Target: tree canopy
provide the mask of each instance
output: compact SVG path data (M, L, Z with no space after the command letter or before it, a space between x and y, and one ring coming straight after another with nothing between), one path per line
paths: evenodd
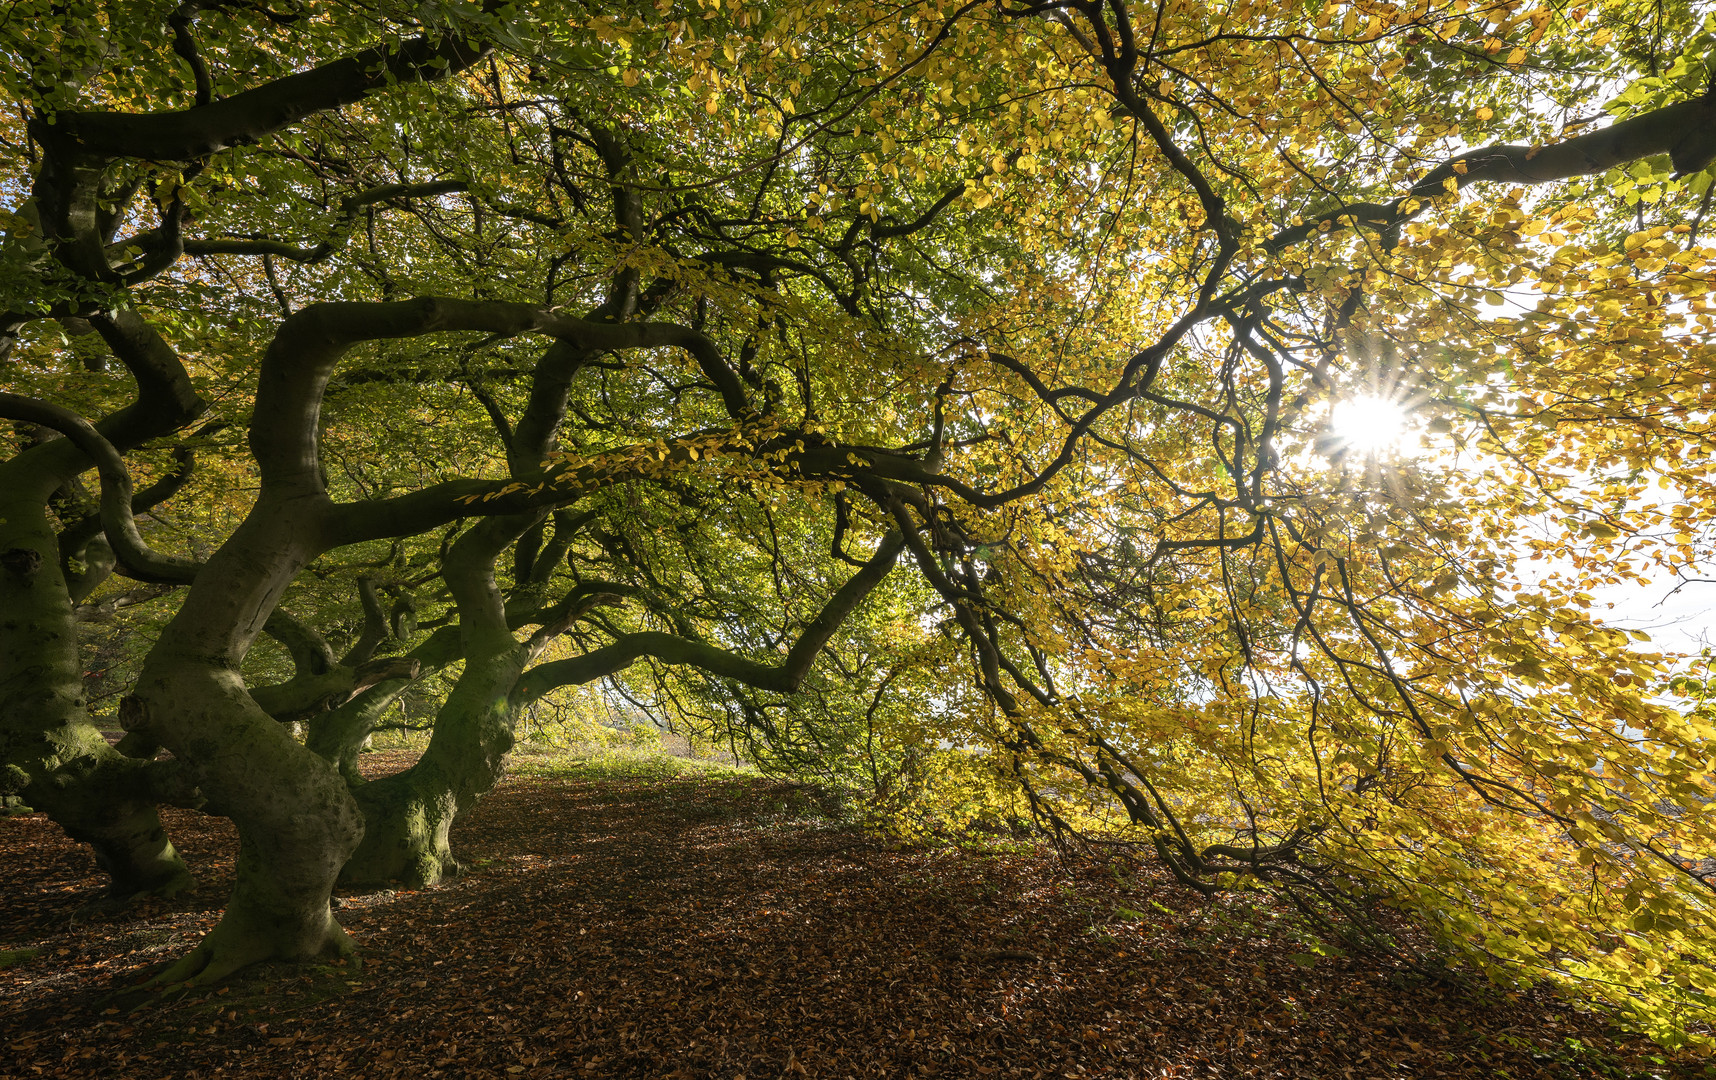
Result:
M218 928L161 978L213 980L257 960L349 950L327 901L335 880L431 882L456 869L446 828L497 777L521 712L546 695L599 680L676 723L700 725L771 767L858 783L921 814L1031 816L1053 833L1155 858L1196 889L1281 888L1311 917L1363 936L1374 904L1395 906L1498 981L1549 979L1671 1043L1710 1038L1716 849L1705 660L1655 651L1645 634L1605 624L1591 593L1604 585L1698 574L1716 525L1711 446L1716 20L1693 3L1351 2L746 3L15 3L0 22L6 244L0 250L1 414L13 421L0 486L0 727L7 789L92 844L121 894L175 889L188 878L153 809L176 802L232 817L242 838L237 888ZM432 688L431 747L401 776L363 785L351 757L388 707ZM113 628L125 740L110 750L84 686L78 617ZM1339 418L1357 407L1402 430L1403 448L1367 446Z

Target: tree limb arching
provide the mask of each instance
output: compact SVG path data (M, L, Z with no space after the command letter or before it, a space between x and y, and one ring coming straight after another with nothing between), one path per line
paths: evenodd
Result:
M1415 217L1429 201L1479 183L1533 185L1599 173L1629 162L1668 153L1679 175L1700 171L1716 160L1716 142L1701 135L1716 127L1716 93L1715 89L1693 99L1666 106L1563 141L1542 146L1502 144L1466 151L1437 165L1412 185L1407 193L1387 203L1356 202L1323 212L1300 225L1279 231L1263 243L1264 250L1275 253L1347 223L1379 230L1396 228Z
M436 79L455 74L480 61L490 45L457 36L427 35L396 44L377 46L188 110L134 114L100 111L67 111L40 127L38 137L78 155L163 161L195 161L232 146L252 143L314 114L360 101L367 95L397 82Z
M117 554L141 581L156 583L184 583L194 579L199 564L194 561L153 551L138 532L132 512L132 484L129 472L117 449L92 425L66 408L0 391L0 417L30 421L57 430L95 463L101 480L101 509L103 526Z
M805 627L780 664L763 664L706 643L663 632L647 631L628 634L583 656L541 664L523 673L514 692L514 699L524 704L559 686L583 684L614 673L647 656L667 664L693 665L718 678L732 679L756 689L785 694L796 691L820 651L854 609L889 574L907 541L898 530L885 534L872 557L837 590L812 622Z

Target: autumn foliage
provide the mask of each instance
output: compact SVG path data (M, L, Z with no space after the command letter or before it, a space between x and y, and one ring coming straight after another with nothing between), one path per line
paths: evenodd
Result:
M580 691L725 743L768 769L863 790L877 825L903 832L1019 828L1148 860L1196 893L1267 889L1329 940L1596 1001L1670 1046L1711 1039L1716 872L1707 658L1660 651L1644 633L1603 622L1597 589L1699 575L1716 528L1711 455L1715 22L1695 4L1092 2L584 4L541 2L432 5L13 5L3 21L7 238L0 264L10 458L0 473L0 720L8 791L95 847L122 894L172 891L185 875L153 808L192 805L233 819L243 842L226 916L163 980L216 980L255 961L350 952L327 898L336 881L430 883L458 871L449 829L496 781L518 725ZM354 764L363 737L400 712L434 728L425 758L406 774L365 783ZM1339 419L1354 404L1391 415L1390 445L1358 442ZM94 733L110 717L128 733L116 752Z

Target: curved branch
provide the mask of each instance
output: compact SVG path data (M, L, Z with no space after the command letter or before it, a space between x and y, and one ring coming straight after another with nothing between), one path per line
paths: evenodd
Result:
M186 582L192 579L201 565L192 560L157 553L146 544L137 529L131 508L133 492L130 475L117 448L83 418L61 407L18 395L0 392L0 417L27 421L55 429L95 462L101 484L101 510L103 526L116 553L139 580L163 583Z
M318 456L318 416L327 381L340 358L358 342L420 336L431 332L479 331L511 337L531 332L547 334L578 350L597 351L674 346L688 351L719 390L729 413L737 417L755 416L741 383L712 339L694 330L668 323L607 323L571 317L528 304L422 297L399 302L332 302L309 305L286 319L277 331L262 363L250 440L265 489L295 489L311 497L325 498Z
M322 676L337 667L332 648L323 635L282 608L276 607L264 625L264 631L287 649L292 659L297 676Z
M647 656L669 664L694 666L721 678L734 680L754 688L784 694L795 692L822 648L856 607L888 575L905 543L904 535L896 530L884 536L873 556L829 600L815 619L807 625L780 665L762 664L700 641L656 631L627 634L612 643L575 658L540 665L522 674L512 696L518 702L528 702L560 686L581 684L610 675Z
M88 320L136 382L139 391L136 401L103 419L96 426L103 436L122 453L149 439L161 437L198 419L206 410L207 404L199 397L175 349L134 310L127 308L91 315Z
M275 240L240 237L236 238L184 239L181 245L183 253L194 256L231 255L260 257L272 256L307 265L319 264L343 249L359 209L380 202L398 199L428 198L440 195L467 191L469 186L465 181L449 180L414 184L385 185L343 197L340 201L340 219L332 228L330 237L321 241L314 247L302 247ZM122 241L120 246L137 245L147 247L161 242L161 230L153 229Z
M541 624L525 645L533 658L555 637L566 632L574 622L595 607L603 605L617 605L623 603L623 595L635 592L633 588L625 586L617 587L603 582L590 582L574 587L561 601L540 614Z
M338 665L322 673L299 675L282 683L251 688L250 696L261 709L279 722L298 721L339 707L366 690L383 683L417 679L421 669L420 661L410 656L395 656L376 659L356 666Z
M1629 162L1668 153L1679 175L1699 171L1716 159L1716 142L1706 134L1716 128L1716 91L1616 123L1604 129L1545 146L1496 145L1464 152L1438 165L1414 184L1407 194L1387 203L1360 202L1345 205L1278 233L1263 244L1265 250L1275 253L1350 219L1355 224L1381 230L1397 227L1413 218L1428 200L1461 189L1480 182L1531 185L1601 172Z
M188 484L196 469L196 453L191 447L181 446L173 450L174 466L170 472L134 494L131 504L133 516L146 512L176 494ZM59 538L62 560L76 556L87 544L101 533L102 525L99 513L86 515L72 522L61 531Z
M191 69L195 85L195 104L199 107L210 105L213 99L213 87L208 69L198 50L190 28L202 5L193 1L180 5L168 19L168 25L174 32L173 51L182 58Z
M356 580L364 617L364 624L361 633L341 661L344 665L355 665L369 660L380 645L387 640L390 634L390 625L387 611L383 607L375 579L368 575L362 575Z
M51 123L32 123L39 142L81 155L163 161L193 161L231 146L252 143L314 114L357 102L375 90L400 82L434 81L464 70L485 56L490 44L457 36L437 35L417 37L403 43L374 47L189 110L140 114L109 111L70 111L59 113Z

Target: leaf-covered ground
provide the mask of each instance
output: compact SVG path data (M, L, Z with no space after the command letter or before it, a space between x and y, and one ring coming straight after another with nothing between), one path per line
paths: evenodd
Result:
M271 968L212 991L124 994L213 925L229 884L236 838L225 821L175 812L168 825L201 881L193 894L116 913L79 913L100 891L92 859L40 815L0 820L0 951L40 950L0 972L0 1075L92 1077L735 1077L1540 1077L1705 1075L1699 1066L1652 1061L1659 1053L1546 996L1427 984L1382 962L1312 956L1260 916L1243 926L1239 907L1211 907L1161 882L1121 882L1099 866L1070 870L1045 852L893 847L831 823L808 790L746 775L654 766L559 768L528 760L455 831L455 845L470 873L441 889L345 897L338 914L363 948L363 968ZM400 755L371 755L372 771L402 767Z

